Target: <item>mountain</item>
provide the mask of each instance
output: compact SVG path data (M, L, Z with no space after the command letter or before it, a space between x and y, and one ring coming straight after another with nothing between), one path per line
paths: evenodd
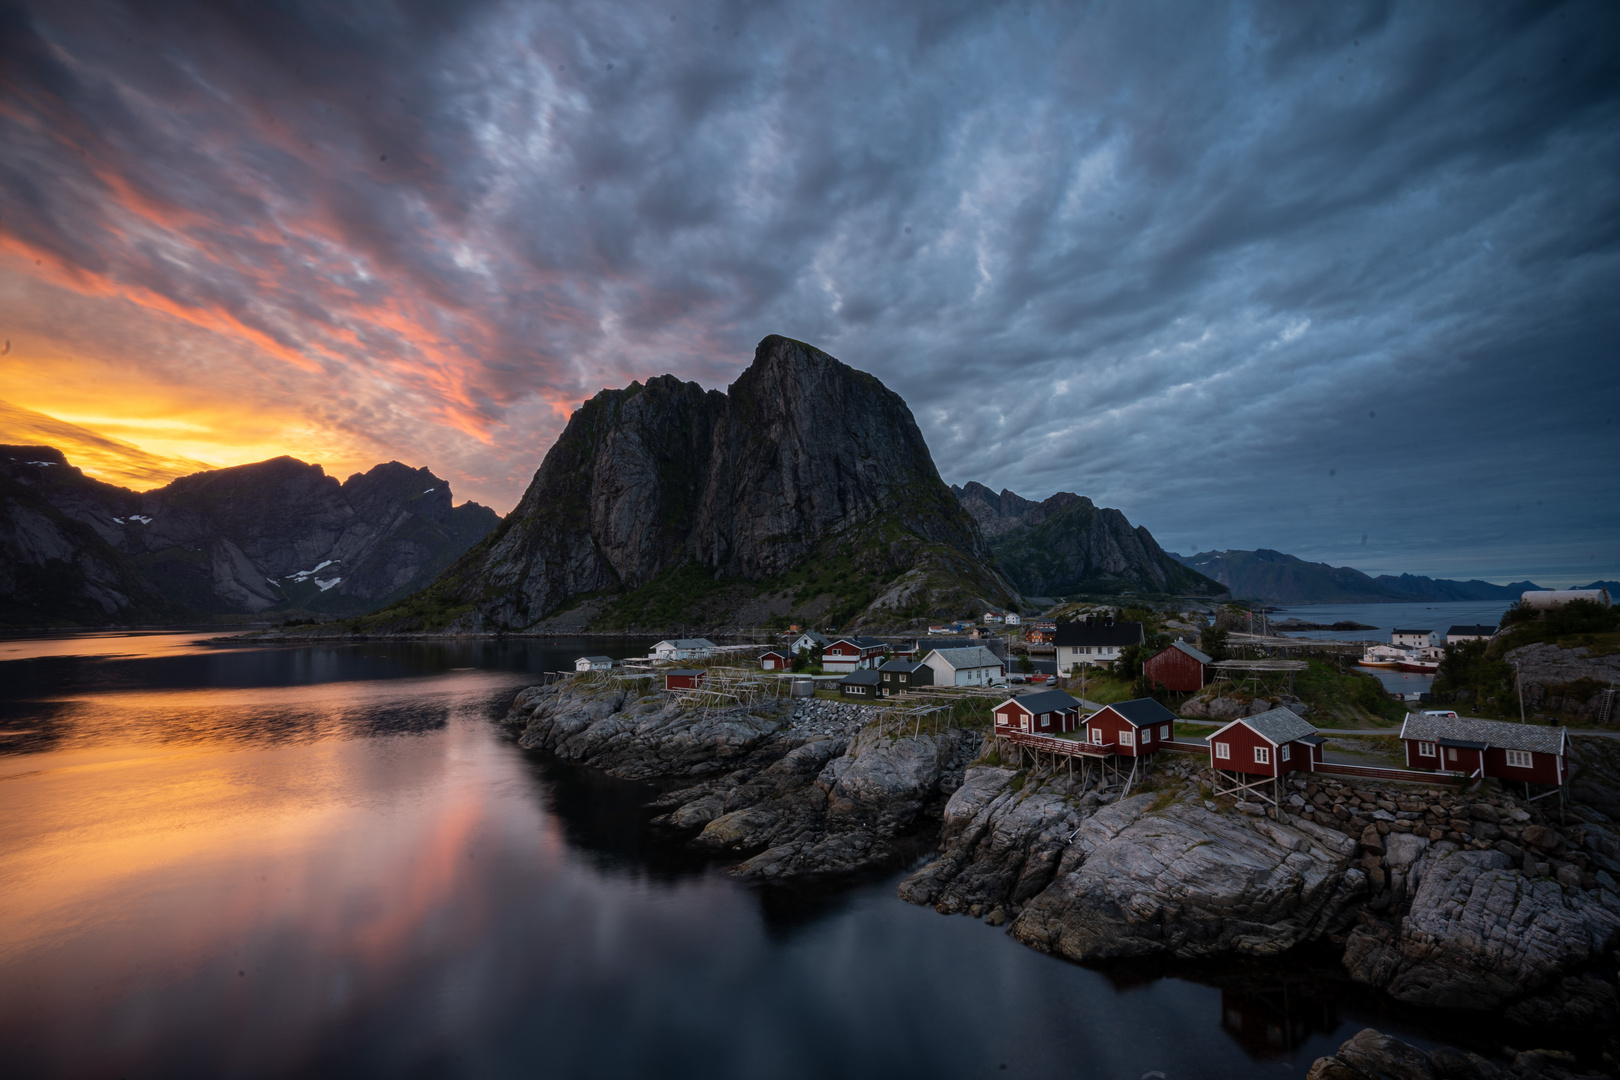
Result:
M723 394L667 375L599 393L576 411L538 469L523 499L501 526L422 595L366 621L377 629L517 630L534 627L555 614L585 605L575 624L596 628L757 623L772 617L872 625L1014 602L1014 590L994 569L983 536L943 483L907 405L877 380L802 342L773 335L760 342L751 365Z
M1235 598L1283 604L1408 602L1417 601L1516 601L1524 591L1543 588L1528 581L1499 585L1477 580L1462 582L1404 574L1399 576L1381 575L1375 578L1352 568L1309 562L1268 548L1251 551L1231 550L1184 556L1170 552L1171 557L1228 587Z
M496 513L473 502L454 507L449 485L429 471L390 461L340 483L317 466L286 457L184 477L142 494L89 478L54 447L0 445L0 624L17 626L100 625L110 622L160 622L268 612L351 614L367 611L419 589L498 524Z
M1145 527L1132 527L1120 510L1097 507L1087 498L1063 491L1037 504L1006 489L997 494L983 484L973 482L951 489L982 529L1001 568L1022 592L1032 596L1053 597L1080 594L1103 595L1140 594L1217 596L1227 591L1218 583L1184 566L1163 551Z

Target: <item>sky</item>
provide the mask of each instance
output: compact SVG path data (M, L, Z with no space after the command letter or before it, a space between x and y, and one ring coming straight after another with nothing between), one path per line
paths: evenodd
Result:
M598 390L665 373L724 388L771 332L805 340L878 377L908 400L947 483L976 481L1038 499L1064 489L1121 509L1172 551L1267 547L1368 571L1569 585L1620 574L1620 5L1593 3L771 3L155 2L55 0L0 9L0 441L51 443L95 475L142 489L196 470L291 453L341 477L391 458L434 470L462 497L510 510L575 406Z

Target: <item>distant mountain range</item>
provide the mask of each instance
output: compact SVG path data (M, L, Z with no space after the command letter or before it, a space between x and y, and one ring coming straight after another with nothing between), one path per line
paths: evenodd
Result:
M340 483L317 466L286 457L186 476L142 494L88 477L54 447L0 445L0 625L31 627L176 622L245 614L356 614L417 591L499 523L494 510L470 502L454 507L449 484L429 471L390 461Z
M1037 504L1005 489L998 494L982 484L971 482L951 490L978 523L1000 567L1025 596L1052 597L1079 595L1114 596L1133 594L1216 597L1226 591L1222 584L1182 564L1163 550L1145 527L1133 527L1120 510L1096 507L1089 498L1063 491Z
M1282 604L1482 601L1512 603L1525 591L1544 588L1528 580L1502 585L1476 580L1458 581L1406 574L1370 576L1352 568L1310 562L1270 549L1209 551L1189 556L1168 552L1170 557L1229 588L1234 598ZM1610 583L1599 582L1587 587L1613 587Z

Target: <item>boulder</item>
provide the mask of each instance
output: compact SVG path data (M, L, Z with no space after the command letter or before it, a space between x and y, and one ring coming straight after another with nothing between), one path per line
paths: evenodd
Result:
M1350 933L1343 961L1354 979L1381 987L1400 1000L1443 1008L1496 1009L1603 958L1620 940L1620 896L1567 889L1550 880L1529 880L1501 851L1455 850L1448 845L1438 845L1414 865L1421 879L1408 914L1396 928L1367 920Z

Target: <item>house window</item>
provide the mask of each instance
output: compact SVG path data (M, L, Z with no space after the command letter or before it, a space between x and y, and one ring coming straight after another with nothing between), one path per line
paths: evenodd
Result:
M907 677L906 673L901 673L899 676L899 681L903 683L907 682Z
M1270 760L1270 753L1268 747L1254 747L1254 761L1258 764L1269 764Z
M1456 748L1449 748L1448 753L1449 760L1455 763L1458 759L1458 753Z
M1134 746L1134 732L1128 729L1122 729L1119 736L1120 744L1124 746Z
M1092 743L1099 745L1103 744L1104 735L1103 731L1099 728L1092 728L1091 733Z
M1435 743L1420 741L1418 744L1418 753L1420 757L1429 757L1431 758L1435 756Z
M1143 729L1142 735L1144 744L1152 741L1153 733L1151 727Z
M1049 714L1041 714L1041 727L1050 727Z
M1166 725L1161 725L1160 730L1160 736L1161 740L1170 740L1170 727L1167 723Z
M1230 758L1230 745L1226 743L1222 742L1214 744L1214 754L1217 759L1225 760Z
M1005 726L1010 723L1008 716L1004 714L998 713L997 716L997 720L998 724Z
M1532 767L1532 753L1518 750L1506 750L1506 764L1511 767L1526 768Z
M1280 760L1285 762L1290 760L1291 751L1290 746L1285 744L1286 745L1281 746L1279 754Z

